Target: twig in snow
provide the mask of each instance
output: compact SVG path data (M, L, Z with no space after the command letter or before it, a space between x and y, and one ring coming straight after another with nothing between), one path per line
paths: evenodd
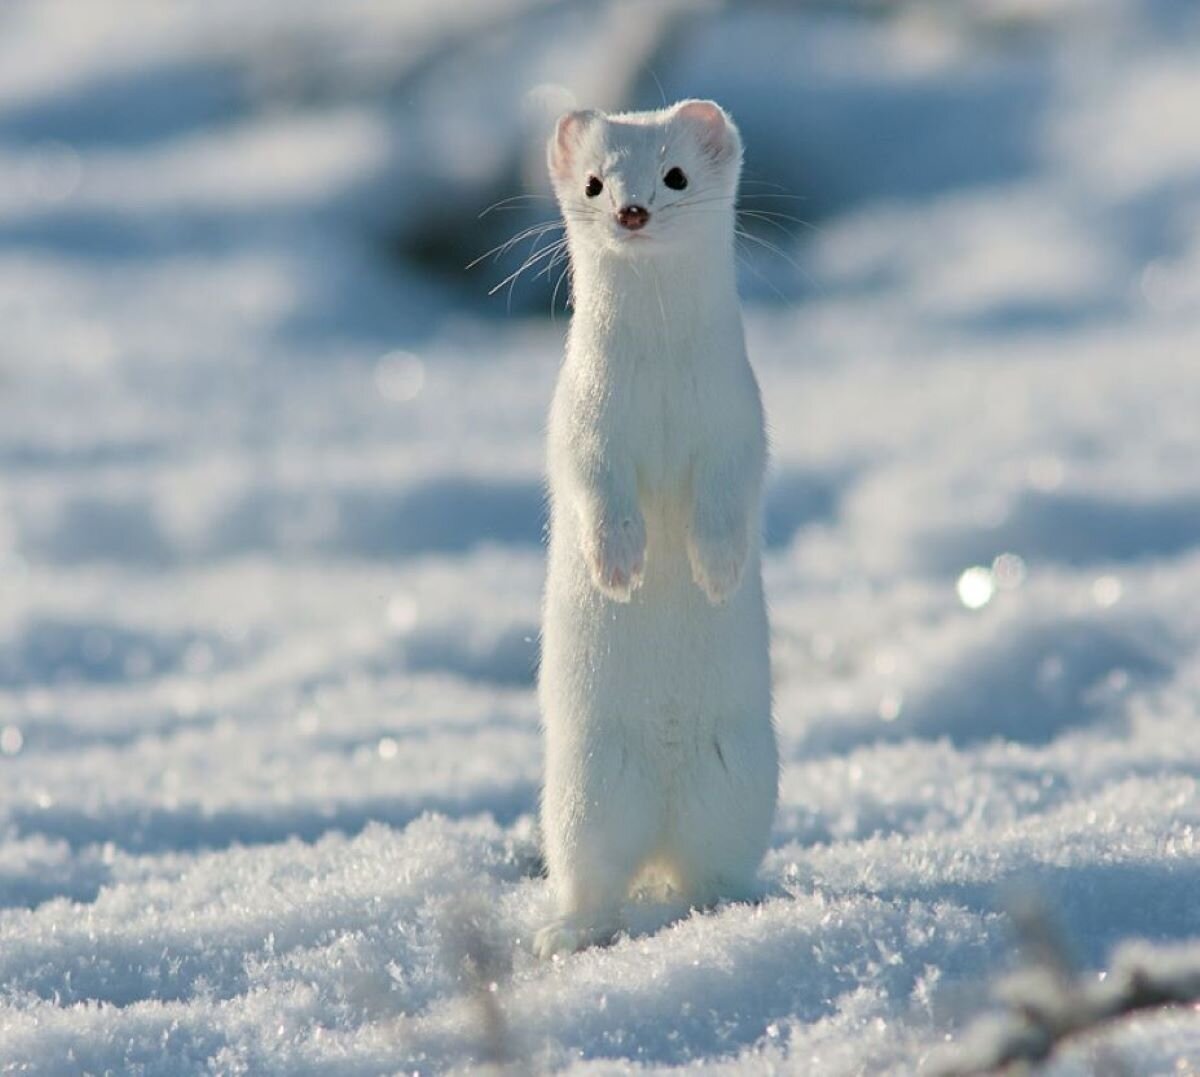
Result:
M1062 946L1045 919L1026 912L1017 922L1035 966L1005 983L1002 993L1009 1007L1002 1019L979 1022L968 1031L964 1044L945 1064L933 1071L943 1077L964 1077L1000 1073L1010 1067L1036 1064L1049 1059L1065 1042L1110 1025L1131 1014L1166 1007L1200 1005L1200 946L1152 947L1142 944L1126 944L1116 953L1111 973L1097 980L1070 974Z
M511 1032L501 1004L501 988L511 975L511 960L507 951L492 940L491 915L481 903L463 900L452 909L444 930L449 950L448 956L465 977L470 1000L478 1015L480 1030L478 1061L480 1067L497 1074L513 1074L525 1072L521 1053Z

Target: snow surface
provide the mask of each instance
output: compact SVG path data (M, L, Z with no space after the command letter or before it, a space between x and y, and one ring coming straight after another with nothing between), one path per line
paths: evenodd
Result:
M873 19L750 5L694 23L655 71L670 96L715 94L732 107L748 137L750 177L786 184L816 227L756 235L785 247L784 258L747 246L748 331L773 427L774 469L765 524L784 777L762 903L672 921L673 909L635 908L633 937L552 965L533 961L528 941L548 911L535 831L540 749L533 685L542 564L541 436L564 326L481 302L508 265L448 284L387 254L379 237L502 169L533 86L599 70L627 22L574 5L515 4L9 0L0 24L0 1072L365 1074L467 1070L489 1057L582 1074L687 1068L697 1073L909 1074L955 1043L1013 960L1008 895L1040 894L1083 970L1100 970L1127 937L1170 946L1200 934L1200 13L1188 0L965 4ZM1101 1041L1136 1074L1200 1073L1200 1013L1136 1016ZM1050 1072L1087 1073L1094 1042L1072 1047ZM461 53L461 35L481 24L496 41ZM531 9L537 38L510 32Z

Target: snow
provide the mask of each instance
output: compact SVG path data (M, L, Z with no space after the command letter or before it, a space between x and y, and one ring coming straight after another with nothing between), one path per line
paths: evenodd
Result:
M890 17L750 5L706 10L654 64L667 95L718 95L746 131L752 182L782 183L803 200L752 203L813 219L813 228L756 231L787 257L747 245L747 331L771 420L774 462L765 523L783 776L763 901L688 917L656 904L631 908L632 936L552 965L534 961L528 943L548 910L535 826L541 751L533 687L542 565L542 431L565 322L541 318L550 294L517 285L513 315L485 293L515 262L448 277L393 250L439 212L486 206L488 177L518 176L538 154L521 141L546 103L603 95L605 63L621 53L623 8L530 3L114 3L11 1L0 18L0 1072L181 1074L463 1072L490 1058L569 1072L908 1074L956 1047L1016 959L1008 909L1015 893L1039 896L1083 976L1109 969L1135 938L1187 956L1200 936L1200 213L1200 16L1187 1L906 6ZM1065 1049L1048 1073L1081 1074L1104 1051L1138 1074L1189 1073L1200 1063L1200 1016L1185 1009L1141 1014Z

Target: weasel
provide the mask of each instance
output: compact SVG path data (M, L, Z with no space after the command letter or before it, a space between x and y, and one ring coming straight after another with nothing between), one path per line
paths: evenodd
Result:
M644 874L655 874L690 908L755 896L755 874L768 843L777 798L778 756L771 706L768 627L760 570L760 512L767 444L760 395L745 349L735 276L734 205L743 152L739 132L725 111L710 101L688 100L662 110L612 115L580 110L562 116L548 145L548 164L565 225L572 275L573 315L548 427L550 534L539 688L546 747L542 821L546 860L558 916L537 934L533 948L543 958L610 941L621 929L621 906Z

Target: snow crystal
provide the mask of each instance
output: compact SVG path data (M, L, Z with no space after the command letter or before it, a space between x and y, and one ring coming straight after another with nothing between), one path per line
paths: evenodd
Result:
M878 18L767 5L679 8L684 33L650 59L667 96L718 96L745 132L745 225L785 257L748 240L741 252L748 338L771 423L773 462L764 521L782 793L759 902L692 913L663 902L630 906L628 933L610 947L540 964L529 943L550 912L536 819L542 758L535 685L545 517L541 443L564 331L538 281L488 301L507 264L462 265L545 215L541 135L565 105L660 98L631 68L625 10L482 0L473 3L160 5L9 0L0 44L0 1071L172 1074L469 1072L486 1062L570 1072L909 1074L967 1046L1003 1042L991 984L1017 966L1010 912L1030 893L1051 913L1071 981L1112 992L1138 963L1179 980L1200 936L1200 377L1199 18L1187 0L970 4L952 17L905 6ZM1183 1073L1200 1052L1195 1010L1146 1011L1066 1050L1048 1073L1085 1072L1092 1050L1136 1073Z

